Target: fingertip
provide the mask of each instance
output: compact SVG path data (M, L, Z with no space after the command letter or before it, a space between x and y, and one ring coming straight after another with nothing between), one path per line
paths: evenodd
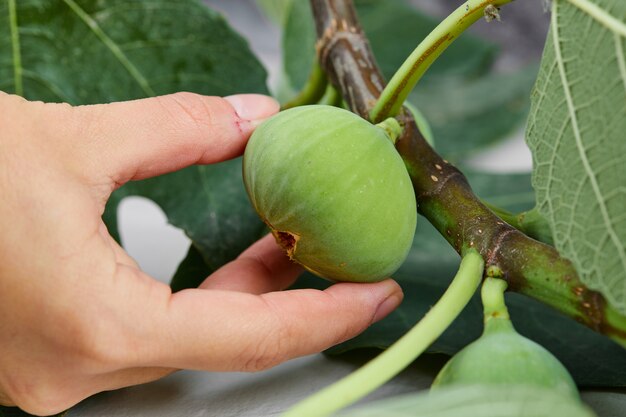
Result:
M271 97L259 94L240 94L223 97L232 107L240 118L251 123L253 127L257 125L264 120L278 112L280 108L279 103Z
M354 298L360 296L365 306L371 310L372 323L382 320L400 305L404 296L402 289L398 283L390 278L379 282L371 283L339 283L329 287L326 291L332 292L337 296Z
M404 295L401 289L393 292L379 304L374 315L373 320L373 324L385 318L386 317L397 308L399 307L403 300Z
M336 283L327 289L327 291L337 291L355 293L368 298L373 304L377 304L393 295L397 295L402 297L402 289L396 281L390 278L378 282L368 283L344 282Z

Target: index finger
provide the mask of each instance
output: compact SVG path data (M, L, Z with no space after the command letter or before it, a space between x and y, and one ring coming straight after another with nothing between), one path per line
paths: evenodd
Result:
M232 158L241 154L249 137L257 123L280 110L278 103L270 97L256 94L244 94L221 98L188 93L177 93L169 95L125 102L74 107L58 113L68 119L63 123L65 131L70 132L71 151L83 162L81 166L90 173L92 177L109 179L117 185L174 171L196 163L207 164Z

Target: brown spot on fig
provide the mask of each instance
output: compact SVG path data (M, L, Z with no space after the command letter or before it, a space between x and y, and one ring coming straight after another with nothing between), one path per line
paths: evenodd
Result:
M272 229L272 233L274 236L277 242L286 252L290 259L294 259L293 255L296 249L297 243L300 237L296 234L289 232L283 231L279 231Z

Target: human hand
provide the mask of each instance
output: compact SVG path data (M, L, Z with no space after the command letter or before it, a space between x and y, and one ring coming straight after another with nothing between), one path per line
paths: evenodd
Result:
M112 239L100 217L112 191L126 182L167 173L190 165L214 163L240 155L255 124L279 110L274 100L258 95L232 96L226 99L183 93L129 102L77 107L30 102L0 92L0 313L0 405L16 405L33 414L45 415L62 411L94 393L155 380L179 368L218 371L252 371L266 369L291 358L317 352L352 337L392 311L403 299L400 288L392 279L373 284L339 283L326 290L285 290L298 276L301 269L286 258L271 237L264 238L205 280L201 287L172 294L169 287L144 274L131 257Z

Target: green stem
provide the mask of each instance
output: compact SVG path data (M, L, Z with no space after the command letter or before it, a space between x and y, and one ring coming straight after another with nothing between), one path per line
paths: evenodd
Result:
M395 144L398 138L402 133L402 128L398 122L395 118L389 118L375 125L386 131L385 132L393 144Z
M465 252L458 271L453 281L440 299L416 325L390 347L375 358L351 374L302 401L284 413L282 417L321 417L326 416L351 404L374 390L395 376L423 352L443 333L468 303L481 281L484 264L481 255L472 248Z
M370 112L370 120L375 123L398 114L404 102L421 77L442 52L462 33L485 14L485 9L492 10L513 0L468 0L445 19L422 41L405 61L394 75L382 92L379 99Z
M517 229L532 238L541 242L551 245L553 245L553 240L550 226L546 219L542 216L537 207L527 211L518 214L514 214L508 211L483 200L482 203L503 220L511 226Z
M321 101L324 104L336 107L343 107L343 98L340 93L332 84L328 84L326 91Z
M521 213L517 216L523 232L527 235L539 241L553 246L554 242L551 228L549 223L545 217L540 212L538 207L534 207L533 209Z
M500 218L513 227L521 231L522 227L519 221L519 216L508 211L498 206L492 204L484 200L480 201Z
M17 13L15 0L9 0L8 3L9 15L10 29L12 45L12 51L14 74L14 80L15 94L22 96L23 92L22 66L21 61L21 54L18 28Z
M504 293L508 285L506 281L496 278L487 277L484 281L481 290L481 299L483 304L484 318L485 325L486 323L495 318L509 320L510 318L507 308L505 304Z
M324 96L328 82L326 76L317 61L315 61L310 75L305 85L298 95L283 105L282 110L304 105L317 103Z

